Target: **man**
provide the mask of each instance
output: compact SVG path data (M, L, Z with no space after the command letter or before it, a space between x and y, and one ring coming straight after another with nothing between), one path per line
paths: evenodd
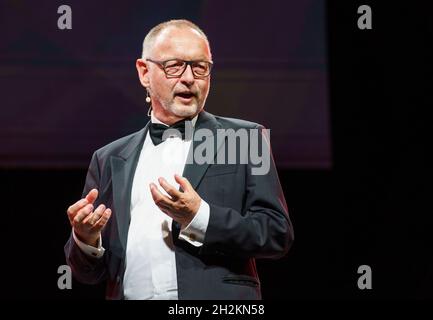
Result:
M181 130L205 133L210 138L225 130L258 130L263 133L263 127L251 122L214 116L202 110L209 92L212 57L206 34L194 24L185 20L173 20L154 27L144 39L142 58L137 60L136 65L140 81L148 93L146 101L151 102L151 121L140 131L111 143L95 152L90 163L82 199L70 206L67 212L73 231L65 247L67 261L79 281L92 284L107 280L107 299L261 299L260 286L254 258L278 258L286 254L293 240L293 229L287 213L287 208L272 158L266 174L252 174L254 165L250 160L228 163L196 161L194 151L198 149L198 141ZM211 145L207 157L225 159L223 140ZM179 134L167 138L168 126L179 130ZM253 150L253 144L247 143L248 150ZM238 147L236 156L243 157Z

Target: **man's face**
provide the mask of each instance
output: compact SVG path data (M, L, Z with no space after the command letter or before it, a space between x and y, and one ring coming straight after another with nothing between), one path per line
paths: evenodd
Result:
M210 76L203 78L194 78L191 68L191 66L187 66L181 77L175 78L167 78L163 70L157 65L151 62L147 61L149 88L152 100L152 106L156 113L164 113L164 116L182 118L195 116L203 107L209 92L210 84ZM211 61L211 53L207 42L197 31L188 27L179 28L175 27L168 27L158 35L150 52L150 56L144 58L148 58L158 61L163 61L171 59Z

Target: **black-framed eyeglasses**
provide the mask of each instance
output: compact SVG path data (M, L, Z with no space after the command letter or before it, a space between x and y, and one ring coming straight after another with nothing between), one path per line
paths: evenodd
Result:
M147 58L146 60L156 64L165 72L167 78L178 78L182 76L186 69L188 65L190 65L194 78L204 78L210 75L213 64L212 62L206 61L197 60L191 61L187 61L179 59L171 59L163 61L158 61Z

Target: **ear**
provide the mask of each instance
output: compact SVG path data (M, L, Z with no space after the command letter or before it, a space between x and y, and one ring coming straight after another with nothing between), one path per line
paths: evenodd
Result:
M136 67L138 74L139 79L141 83L145 88L149 87L149 83L148 70L146 62L142 59L141 58L136 60Z

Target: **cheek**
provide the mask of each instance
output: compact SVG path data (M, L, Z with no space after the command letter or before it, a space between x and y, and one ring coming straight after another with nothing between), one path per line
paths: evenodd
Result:
M199 86L200 92L202 97L205 97L207 94L209 90L210 86L210 82L208 81L204 83Z
M159 95L160 96L165 96L163 97L171 96L176 83L167 79L154 78L152 82L155 93Z

